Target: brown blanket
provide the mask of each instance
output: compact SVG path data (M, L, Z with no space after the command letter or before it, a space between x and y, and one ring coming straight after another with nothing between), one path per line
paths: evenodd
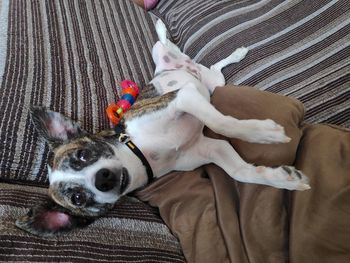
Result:
M302 104L296 100L270 93L258 91L252 88L227 86L216 90L211 101L221 112L240 118L255 118L260 119L271 118L284 126L288 135L293 139L291 143L276 145L261 145L248 143L233 139L228 139L246 161L260 165L294 164L310 177L312 190L304 192L291 192L258 185L237 183L222 170L214 165L207 165L190 172L174 172L158 180L137 194L139 198L159 208L162 218L179 239L188 262L271 262L350 262L350 134L348 130L324 125L305 126L301 129L304 112ZM207 130L208 136L222 137Z

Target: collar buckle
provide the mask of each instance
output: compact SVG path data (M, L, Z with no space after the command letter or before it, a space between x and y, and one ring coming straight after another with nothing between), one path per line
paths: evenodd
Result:
M119 142L123 143L127 143L130 139L130 136L128 134L124 133L120 133L118 138Z

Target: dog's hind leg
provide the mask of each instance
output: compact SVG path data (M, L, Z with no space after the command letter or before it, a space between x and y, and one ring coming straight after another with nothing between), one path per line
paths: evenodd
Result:
M158 19L156 23L155 27L159 41L165 46L173 50L174 52L178 53L182 53L180 49L173 43L167 38L167 30L165 24L161 21L163 20Z
M188 83L185 87L181 88L178 92L175 103L177 111L189 113L197 118L212 130L227 137L241 139L249 142L260 143L285 143L290 141L290 138L285 135L284 128L273 121L268 119L266 120L257 120L253 119L245 120L239 120L230 116L226 116L219 112L197 89L193 83Z
M155 25L156 32L159 40L163 45L167 45L168 40L167 37L167 30L165 24L159 19L158 19Z
M284 166L273 168L262 166L254 166L245 162L227 141L208 138L209 137L201 136L195 144L177 160L177 164L174 170L191 170L201 165L209 163L214 163L220 167L233 178L241 182L261 184L272 186L278 188L293 190L305 190L310 189L308 182L308 178L300 171L290 166Z
M204 66L200 64L198 64L201 70L202 81L206 86L209 90L211 94L213 93L216 87L225 85L225 78L222 72L222 69L227 66L231 64L240 62L246 55L248 51L248 49L244 47L243 47L236 49L231 55L224 59L211 66L210 69L209 69Z
M224 59L211 66L210 69L213 70L219 71L221 72L223 68L231 64L240 62L246 55L248 52L248 48L242 47L237 49L236 49L231 55Z

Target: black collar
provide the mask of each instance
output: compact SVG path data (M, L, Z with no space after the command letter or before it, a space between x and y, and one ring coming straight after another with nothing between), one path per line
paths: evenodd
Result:
M130 139L129 135L125 133L125 126L120 122L119 124L114 127L115 132L118 137L118 140L126 145L141 161L144 166L145 166L148 178L148 182L146 183L150 183L153 179L154 177L152 169L149 163L143 154L140 150Z

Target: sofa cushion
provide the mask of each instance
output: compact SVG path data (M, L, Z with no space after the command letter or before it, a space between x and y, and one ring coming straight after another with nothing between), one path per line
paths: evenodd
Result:
M132 79L141 86L152 78L153 66L150 52L155 40L152 21L143 10L129 1L36 1L32 3L17 1L1 1L1 13L8 14L7 20L0 28L0 36L7 36L7 41L1 38L0 48L5 47L0 53L0 75L1 82L0 111L0 180L41 184L47 184L47 164L49 156L49 150L45 143L37 134L28 115L28 110L31 105L43 105L53 110L58 111L80 122L83 128L91 132L97 131L110 126L104 110L108 104L116 101L118 95L116 87L124 79Z
M121 200L110 213L83 229L77 229L63 235L49 238L39 238L15 227L15 220L28 212L29 208L44 201L47 195L47 189L43 188L5 184L0 184L0 262L13 262L17 261L26 262L96 262L100 261L113 262L185 262L178 242L161 220L156 209L153 209L134 198L127 197Z
M350 38L350 2L346 0L335 1L327 0L316 1L310 0L284 1L280 0L264 1L251 0L245 1L177 0L162 0L152 12L166 23L173 41L188 55L204 65L209 66L231 54L237 48L243 46L249 47L250 51L245 59L240 63L227 67L224 71L225 76L229 83L254 86L261 90L265 90L294 97L304 102L306 109L305 121L313 123L322 122L338 124L350 127L350 104L348 100L350 93L350 81L348 73L350 68L350 48L348 39Z

